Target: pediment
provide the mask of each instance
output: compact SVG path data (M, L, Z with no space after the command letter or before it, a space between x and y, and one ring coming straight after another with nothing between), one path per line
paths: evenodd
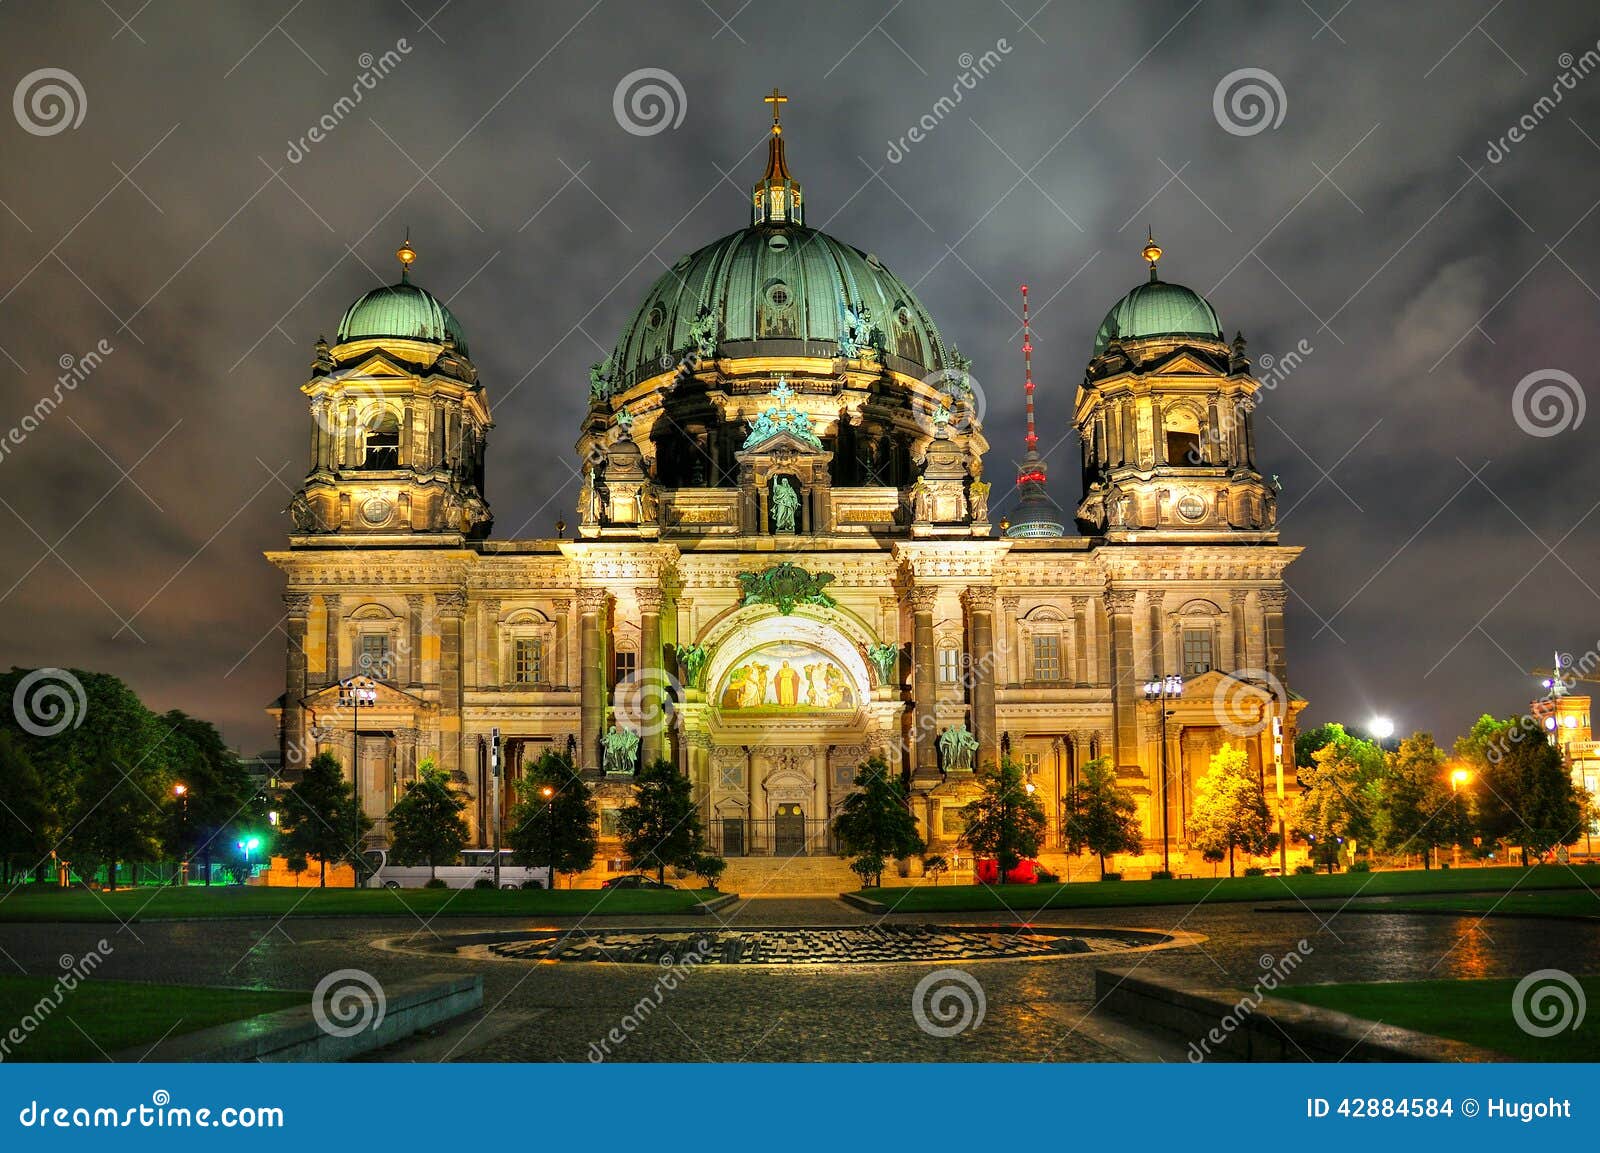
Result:
M741 450L736 456L741 460L752 461L769 458L778 459L791 459L797 456L827 460L833 455L827 451L786 430L780 430L753 447Z
M1147 366L1144 374L1162 376L1197 376L1216 377L1220 375L1217 368L1184 349L1178 349L1166 359L1153 366Z
M379 713L386 711L430 711L434 707L422 698L383 682L374 682L376 697L372 704L361 704L361 711ZM354 710L341 702L341 685L334 683L317 690L302 699L306 708L323 714L324 721L330 713L352 714Z

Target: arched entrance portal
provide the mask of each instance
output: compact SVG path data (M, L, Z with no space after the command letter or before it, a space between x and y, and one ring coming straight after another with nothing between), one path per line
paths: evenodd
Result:
M873 682L862 652L874 639L860 622L840 611L805 605L786 615L766 605L738 609L711 625L701 641L709 655L701 694L683 710L685 733L713 847L725 856L785 856L831 854L830 820L852 785L859 764L895 732L902 704Z

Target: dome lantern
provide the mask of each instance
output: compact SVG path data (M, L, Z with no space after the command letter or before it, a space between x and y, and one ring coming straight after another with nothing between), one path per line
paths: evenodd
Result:
M754 187L752 198L752 225L803 225L803 200L800 184L792 178L787 168L781 121L781 104L789 100L775 86L770 96L763 97L763 101L772 105L773 113L767 165L764 174Z

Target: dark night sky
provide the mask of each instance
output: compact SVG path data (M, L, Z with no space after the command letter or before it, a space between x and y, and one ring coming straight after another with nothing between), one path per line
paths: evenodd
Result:
M1600 415L1550 436L1531 436L1513 416L1514 391L1531 372L1569 372L1569 401L1597 388L1593 335L1600 317L1600 68L1540 112L1534 104L1600 36L1593 4L1175 3L947 3L587 2L493 5L263 3L227 13L212 4L14 0L0 8L9 90L38 68L67 69L83 88L82 124L43 136L0 122L0 437L55 388L61 360L108 342L105 361L1 459L0 665L72 665L120 674L151 704L206 715L251 751L271 741L263 706L282 688L281 578L259 555L284 541L286 504L307 463L304 381L313 343L367 287L393 279L393 252L408 224L421 257L414 274L459 314L496 411L488 477L499 537L550 535L577 495L568 467L588 377L649 284L678 256L746 223L772 85L784 88L791 165L809 195L809 222L871 252L915 286L948 338L974 359L997 478L1021 449L1016 284L1032 287L1041 430L1059 500L1078 497L1070 401L1104 310L1145 274L1137 253L1148 222L1167 250L1162 274L1204 292L1258 357L1311 348L1258 411L1261 466L1282 476L1282 539L1308 549L1291 571L1290 675L1318 719L1361 719L1375 709L1449 739L1481 711L1514 712L1555 647L1582 654L1600 638L1594 438ZM618 81L642 67L671 71L684 93L682 124L645 137L626 133L612 110ZM1245 136L1224 130L1212 101L1222 79L1241 68L1266 69L1282 88L1281 122ZM380 55L403 39L411 51L327 137L291 164L288 149L357 82L363 52ZM963 58L1005 41L999 64L895 164L885 154L958 81ZM1485 151L1526 115L1533 129L1493 164Z

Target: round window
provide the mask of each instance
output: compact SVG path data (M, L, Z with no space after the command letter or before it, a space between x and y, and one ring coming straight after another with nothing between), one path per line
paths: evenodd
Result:
M1198 520L1205 514L1206 504L1201 498L1192 494L1186 494L1177 502L1177 510L1182 517L1189 520Z
M665 313L663 307L658 303L652 307L647 317L647 323L650 328L658 328L663 322L665 318Z
M364 502L361 509L362 516L365 522L373 526L381 526L388 521L393 510L393 503L385 497L379 496L373 496Z
M772 285L768 288L766 295L768 302L774 307L780 309L786 308L790 304L791 298L790 291L786 285L780 282Z
M787 237L780 233L776 233L768 239L767 244L770 249L776 251L783 251L789 247L789 241Z

